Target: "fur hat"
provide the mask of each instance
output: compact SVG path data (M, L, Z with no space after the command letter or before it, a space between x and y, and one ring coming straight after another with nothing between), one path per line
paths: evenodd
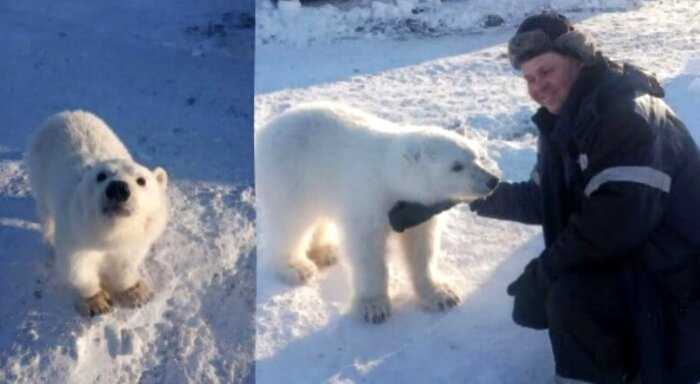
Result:
M593 61L596 55L595 45L587 35L575 29L572 23L563 15L550 11L546 11L540 14L531 16L523 21L515 34L509 41L508 50L510 61L514 68L519 70L522 63L546 52L554 52L575 58L585 63L589 63Z

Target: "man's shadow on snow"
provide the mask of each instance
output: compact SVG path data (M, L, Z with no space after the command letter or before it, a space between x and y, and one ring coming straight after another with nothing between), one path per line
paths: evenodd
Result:
M525 264L541 250L542 237L536 236L511 254L480 287L465 297L460 305L445 313L429 313L421 310L412 292L395 301L392 316L382 325L365 324L352 310L331 325L291 342L271 357L256 362L257 378L271 383L284 378L322 382L332 378L354 382L373 382L389 376L411 381L410 373L416 367L406 367L407 361L422 361L426 343L435 344L436 355L451 359L448 355L461 357L453 364L445 363L451 377L473 378L469 383L492 383L497 384L529 382L545 382L553 376L552 358L545 332L539 332L519 327L511 319L512 300L506 296L506 286L518 276ZM289 287L274 283L262 290L258 303L263 304ZM511 368L504 372L495 372L484 368L492 361ZM336 280L343 272L329 271L319 279ZM323 350L328 356L321 356L318 346L334 345L338 345L338 351ZM452 352L446 353L437 351L448 343ZM307 372L302 369L311 361L317 362ZM296 367L296 369L279 372L279 367ZM296 378L293 372L301 370L303 374ZM339 282L319 282L323 286ZM439 339L447 334L451 336L449 340ZM371 369L361 368L366 363Z

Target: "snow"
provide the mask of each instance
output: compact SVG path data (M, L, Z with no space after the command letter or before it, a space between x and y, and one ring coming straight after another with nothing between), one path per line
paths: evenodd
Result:
M203 5L193 1L47 2L33 0L0 4L0 35L2 80L0 114L3 118L0 139L0 383L126 383L251 383L255 380L252 361L254 348L255 246L252 147L253 3L212 0ZM152 301L137 310L119 308L107 315L92 319L79 317L67 290L52 273L52 251L42 242L22 158L31 131L50 114L75 107L93 111L111 125L137 160L151 167L164 166L170 177L171 221L144 264L143 274L156 293Z
M524 14L536 12L544 6L564 10L585 31L591 34L604 52L614 58L629 61L657 74L667 89L667 101L700 140L700 96L697 89L700 79L700 10L694 0L660 1L522 1L517 4L495 0L459 2L410 1L410 6L424 5L429 9L419 14L429 26L447 23L435 34L389 28L376 33L359 33L357 27L400 21L404 2L384 3L358 1L359 7L348 7L340 2L313 8L286 2L277 13L262 1L257 4L255 127L288 108L302 102L326 99L341 101L396 122L439 125L481 139L498 162L506 180L523 180L529 176L536 152L535 129L529 118L536 108L526 95L524 83L510 67L505 54L507 41ZM462 205L444 213L443 251L437 265L446 279L460 291L463 304L446 313L428 313L420 310L399 257L390 249L390 292L394 306L391 319L379 326L366 324L350 310L352 294L349 265L341 261L304 286L294 288L281 283L265 260L264 235L259 233L257 283L256 346L256 383L388 383L392 382L469 383L548 383L553 375L553 363L547 333L520 328L510 320L512 303L504 288L543 247L540 228L477 217ZM455 21L464 7L471 7L470 20L480 20L492 13L504 15L505 25L488 29L478 28L478 23L450 24L445 15L452 13ZM376 7L389 7L381 20Z
M444 213L443 250L438 269L460 292L463 304L446 313L426 313L419 308L400 260L390 251L390 289L395 312L385 325L367 325L350 311L352 291L349 266L342 261L305 286L293 288L280 283L261 255L256 271L251 118L257 126L289 107L305 101L329 99L345 102L396 122L439 125L480 139L498 161L506 180L526 179L535 157L535 130L528 118L535 108L505 56L505 43L522 17L546 7L564 10L614 58L628 60L656 73L667 89L667 101L700 140L700 10L694 0L598 0L454 1L420 0L331 2L321 6L301 7L298 2L281 0L277 11L265 0L256 2L257 33L253 38L253 5L243 1L212 0L203 5L193 1L49 2L29 0L0 3L1 94L0 177L0 383L90 382L111 383L252 383L361 383L374 382L497 383L546 382L552 377L553 363L546 333L519 328L510 321L511 301L504 288L543 247L539 228L477 217L461 206ZM152 301L139 310L118 309L94 320L79 317L65 288L52 276L52 252L41 240L22 157L31 130L48 115L69 108L87 108L107 120L141 163L166 167L171 177L172 220L142 269L156 293ZM481 27L489 14L503 17L503 24L490 29Z
M530 0L526 1L496 0L449 1L431 0L398 0L394 1L366 0L320 2L318 6L303 7L298 0L279 0L276 9L269 0L258 0L256 12L256 45L280 42L303 46L310 43L346 39L385 39L390 38L407 39L413 37L433 37L479 33L483 26L493 23L497 26L503 24L512 26L525 16L546 8L552 8L564 11L579 11L623 10L639 6L644 0L555 0Z
M689 62L685 71L688 75L690 81L690 85L688 87L688 91L693 95L694 95L696 100L700 100L700 59Z

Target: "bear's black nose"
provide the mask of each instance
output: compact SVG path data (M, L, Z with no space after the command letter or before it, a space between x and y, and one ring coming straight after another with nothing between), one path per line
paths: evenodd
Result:
M499 182L499 180L498 178L490 175L486 183L486 184L490 191L491 190L495 189Z
M108 185L105 192L106 197L110 200L118 202L124 202L129 199L130 194L129 187L127 183L123 181L111 181Z

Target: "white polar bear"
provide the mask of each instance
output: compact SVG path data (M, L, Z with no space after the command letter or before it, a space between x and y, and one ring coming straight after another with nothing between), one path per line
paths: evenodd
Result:
M468 202L489 193L499 180L486 169L494 166L479 145L456 133L434 127L402 127L355 109L332 103L313 103L287 111L257 130L255 136L256 189L262 254L275 257L282 277L290 283L302 283L308 280L318 268L332 264L336 259L336 249L351 260L356 305L368 322L381 322L389 316L390 309L385 251L387 240L391 233L387 213L395 203L400 200L431 204L451 199ZM431 310L442 310L456 305L460 299L451 288L437 279L433 268L434 256L439 250L440 235L437 218L398 234L408 264L414 289L425 307ZM332 229L337 229L338 238L335 244Z
M57 265L71 286L76 289L81 298L79 309L83 314L91 316L109 311L113 300L125 306L139 306L150 297L150 290L139 276L138 269L152 244L164 230L167 219L167 173L160 167L152 171L136 163L120 140L101 119L86 111L66 111L52 116L44 122L31 143L26 160L28 165L30 182L45 238L55 249Z

